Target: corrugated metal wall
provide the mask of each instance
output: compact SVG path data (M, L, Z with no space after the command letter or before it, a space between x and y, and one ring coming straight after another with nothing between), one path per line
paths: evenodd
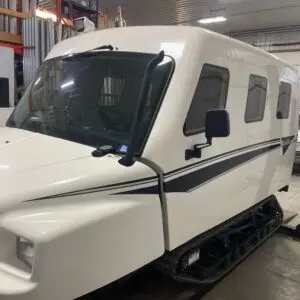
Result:
M235 34L232 34L232 38L233 37L261 48L269 52L273 53L280 58L289 63L298 69L300 78L300 28L296 27L294 28L285 28L275 30L271 30L256 32L247 32Z
M300 26L298 27L277 29L261 31L253 32L243 32L235 34L231 34L232 38L233 37L261 48L269 52L287 52L300 51Z
M235 32L243 23L247 22L247 26L253 26L258 23L267 22L272 25L275 22L282 24L288 22L290 26L294 17L299 24L299 14L291 16L296 10L300 11L300 4L299 0L212 0L121 0L102 0L99 5L104 11L108 11L112 15L117 14L117 6L120 5L123 7L124 16L130 25L177 24L193 24L202 17L206 17L218 14L224 14L229 16L229 21L225 26L231 22L230 27L235 26ZM262 16L271 15L276 12L276 19L272 18L262 18ZM287 8L289 13L288 17L286 16Z
M12 33L16 33L16 18L4 15L0 15L0 31L3 31ZM8 8L14 10L18 9L17 8L16 0L0 0L0 7L3 8Z
M100 7L112 20L117 14L117 6L122 5L123 15L129 26L142 25L167 25L171 24L184 25L200 25L196 22L201 18L216 15L223 15L227 17L228 21L221 24L211 25L206 28L229 34L232 32L240 32L235 36L248 42L257 44L267 50L275 48L270 44L284 42L298 42L300 39L299 33L300 29L295 27L300 25L300 0L211 0L108 0L101 0ZM279 27L287 27L293 26L294 27L283 30L266 32L260 31L261 29ZM244 34L245 30L254 30L260 30L255 32ZM293 48L292 44L287 48Z

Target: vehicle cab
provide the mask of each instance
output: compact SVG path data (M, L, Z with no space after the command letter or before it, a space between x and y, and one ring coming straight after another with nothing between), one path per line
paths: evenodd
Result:
M191 55L199 45L195 39L198 35L197 29L188 34L185 28L174 29L157 27L139 28L132 27L90 32L64 41L56 45L36 73L29 87L9 118L6 127L0 129L1 140L0 161L4 189L0 195L0 241L0 299L73 299L107 284L160 257L165 251L164 224L160 197L159 170L151 161L156 156L157 167L160 161L173 161L175 148L165 148L175 136L167 133L176 129L182 135L182 123L174 121L183 112L177 109L185 105L185 95L194 93L184 82L197 80L193 75L194 62ZM120 263L111 263L113 255Z
M74 299L107 285L153 262L162 261L168 267L195 248L194 240L205 235L252 208L260 210L259 204L269 202L269 197L288 186L296 147L298 88L297 72L289 65L258 49L221 35L203 29L184 26L151 26L119 28L91 32L63 41L54 47L36 73L29 87L9 118L5 128L0 128L0 173L2 185L0 194L0 300L59 300ZM275 231L279 225L281 215L275 211L270 220ZM168 258L179 253L179 259ZM273 211L267 205L266 212Z

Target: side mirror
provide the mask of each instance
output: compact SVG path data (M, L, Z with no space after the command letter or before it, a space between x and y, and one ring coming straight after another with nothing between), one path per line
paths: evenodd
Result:
M205 133L207 140L208 143L211 144L212 138L222 137L226 137L229 136L230 132L230 126L229 115L227 111L225 110L211 110L206 113L205 128Z
M229 115L226 110L210 110L212 111L207 111L206 115L205 124L205 133L207 141L205 144L198 144L194 145L193 149L186 149L185 154L185 159L188 160L194 158L201 158L202 154L202 149L211 146L213 138L221 137L225 137L229 136L230 132L230 126Z

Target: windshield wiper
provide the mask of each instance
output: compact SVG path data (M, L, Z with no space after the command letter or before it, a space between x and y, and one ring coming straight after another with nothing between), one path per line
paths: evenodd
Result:
M148 97L149 91L151 84L152 74L158 64L162 62L165 56L164 51L159 52L149 63L144 74L141 88L133 121L129 140L128 149L125 156L119 160L119 163L125 166L132 166L134 163L134 156L138 139L138 132L140 128L139 124L143 117L143 110Z
M113 46L109 44L110 45L105 45L97 47L93 49L92 49L85 52L89 52L99 50L108 50L113 51L114 49L114 47Z
M110 44L108 45L104 45L91 49L82 52L66 55L68 56L63 57L63 60L70 60L75 59L79 57L81 57L88 53L91 53L96 52L100 50L107 50L112 51L116 49L111 45Z

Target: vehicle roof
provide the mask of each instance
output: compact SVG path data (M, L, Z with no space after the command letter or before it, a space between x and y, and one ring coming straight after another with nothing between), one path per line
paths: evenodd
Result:
M195 42L199 42L212 41L220 43L220 52L226 46L231 47L236 50L240 49L244 56L246 52L251 53L251 57L255 56L266 59L265 63L276 60L276 61L294 69L294 67L285 62L276 56L253 46L229 37L200 27L184 26L135 26L131 27L113 28L101 30L96 30L92 32L79 35L65 40L55 45L48 55L46 59L82 52L94 49L101 46L109 44L118 48L119 51L125 51L147 53L157 53L162 50L174 57L175 61L179 57L185 47L191 45L195 45ZM219 49L213 49L215 52Z

